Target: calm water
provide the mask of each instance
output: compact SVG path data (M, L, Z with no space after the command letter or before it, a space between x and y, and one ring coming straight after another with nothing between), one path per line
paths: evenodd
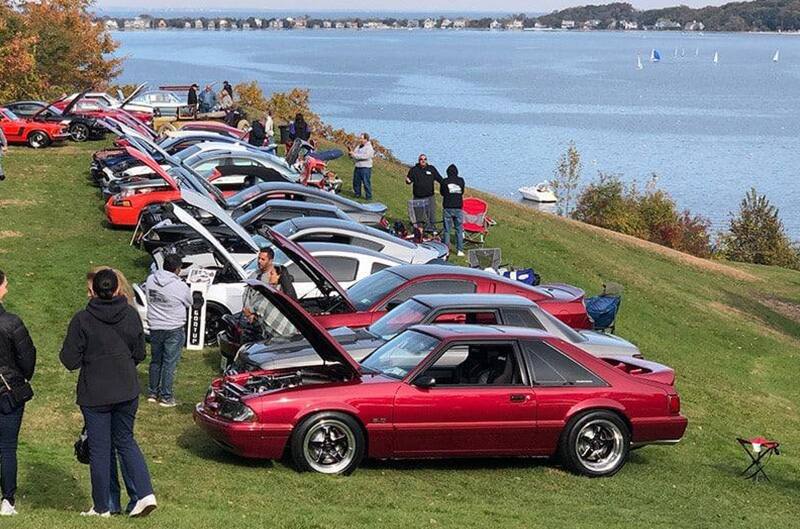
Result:
M450 163L456 163L469 184L508 197L517 197L517 187L550 178L559 155L573 139L584 159L584 183L596 177L597 171L620 173L627 180L645 181L653 171L659 175L659 185L670 192L681 207L706 215L720 228L752 185L778 205L790 236L800 239L800 151L797 144L800 133L800 36L656 33L583 33L400 31L212 32L172 31L115 34L127 59L122 82L173 83L258 80L266 90L281 91L297 86L311 88L314 108L330 123L354 131L366 130L388 145L402 160L413 161L421 150L442 170ZM663 61L653 65L647 60L652 48L660 49ZM636 53L641 53L645 69L636 70ZM778 48L782 59L776 64L770 60ZM719 65L711 64L715 50L719 53Z

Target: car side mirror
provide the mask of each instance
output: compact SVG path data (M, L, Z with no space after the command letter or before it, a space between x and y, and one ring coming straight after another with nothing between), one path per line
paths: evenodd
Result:
M414 380L413 384L418 387L425 389L433 387L436 385L436 381L434 377L426 375L421 375Z

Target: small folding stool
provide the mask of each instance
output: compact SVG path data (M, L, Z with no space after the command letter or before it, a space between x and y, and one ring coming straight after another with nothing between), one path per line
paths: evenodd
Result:
M756 437L751 439L737 438L737 441L750 459L752 463L740 474L747 479L752 479L757 482L760 474L765 480L770 481L764 470L764 468L773 455L780 455L780 442L769 440L763 437Z

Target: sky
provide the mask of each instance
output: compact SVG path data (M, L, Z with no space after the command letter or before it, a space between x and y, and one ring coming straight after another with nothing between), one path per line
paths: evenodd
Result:
M172 8L195 8L199 10L213 8L219 9L224 5L225 9L264 11L269 10L300 12L305 10L317 12L350 10L363 12L367 11L392 12L456 12L479 11L540 13L577 5L610 3L611 0L495 0L491 2L484 0L294 0L290 2L265 2L261 0L230 0L224 3L206 0L97 0L96 7L100 9L130 7L142 10ZM697 7L727 3L723 0L628 0L638 9L671 6L682 4Z

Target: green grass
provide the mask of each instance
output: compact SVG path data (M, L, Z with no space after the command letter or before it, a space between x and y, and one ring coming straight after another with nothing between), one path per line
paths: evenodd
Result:
M592 480L572 475L546 462L517 460L370 462L348 479L298 473L281 463L244 460L221 451L192 423L190 411L216 373L217 353L186 352L177 377L178 409L164 410L142 402L136 433L148 460L160 506L153 516L135 523L141 527L339 527L362 526L413 527L704 527L796 527L800 489L800 428L799 339L800 273L772 268L722 263L714 268L558 218L497 199L490 199L490 212L498 222L489 237L489 246L502 247L504 259L518 266L533 265L547 281L568 282L595 293L606 279L626 286L617 332L638 344L648 358L674 366L689 425L684 441L675 447L650 447L634 452L624 471L610 479ZM0 267L11 276L6 308L24 317L39 350L34 399L26 409L20 448L19 518L1 524L11 527L122 527L128 520L82 520L77 512L90 507L89 468L74 461L71 447L82 423L74 399L76 375L64 371L57 358L69 317L85 303L84 274L91 265L106 264L120 268L134 281L145 279L147 258L128 244L130 233L106 227L98 191L86 182L90 153L102 143L35 151L15 147L3 161L9 179L0 185ZM746 460L733 438L760 434L782 440L786 453L770 462L771 483L752 484L737 477ZM395 216L403 216L409 192L403 180L404 168L379 162L374 177L375 198L388 204ZM333 166L348 183L352 169L347 161L336 161Z

